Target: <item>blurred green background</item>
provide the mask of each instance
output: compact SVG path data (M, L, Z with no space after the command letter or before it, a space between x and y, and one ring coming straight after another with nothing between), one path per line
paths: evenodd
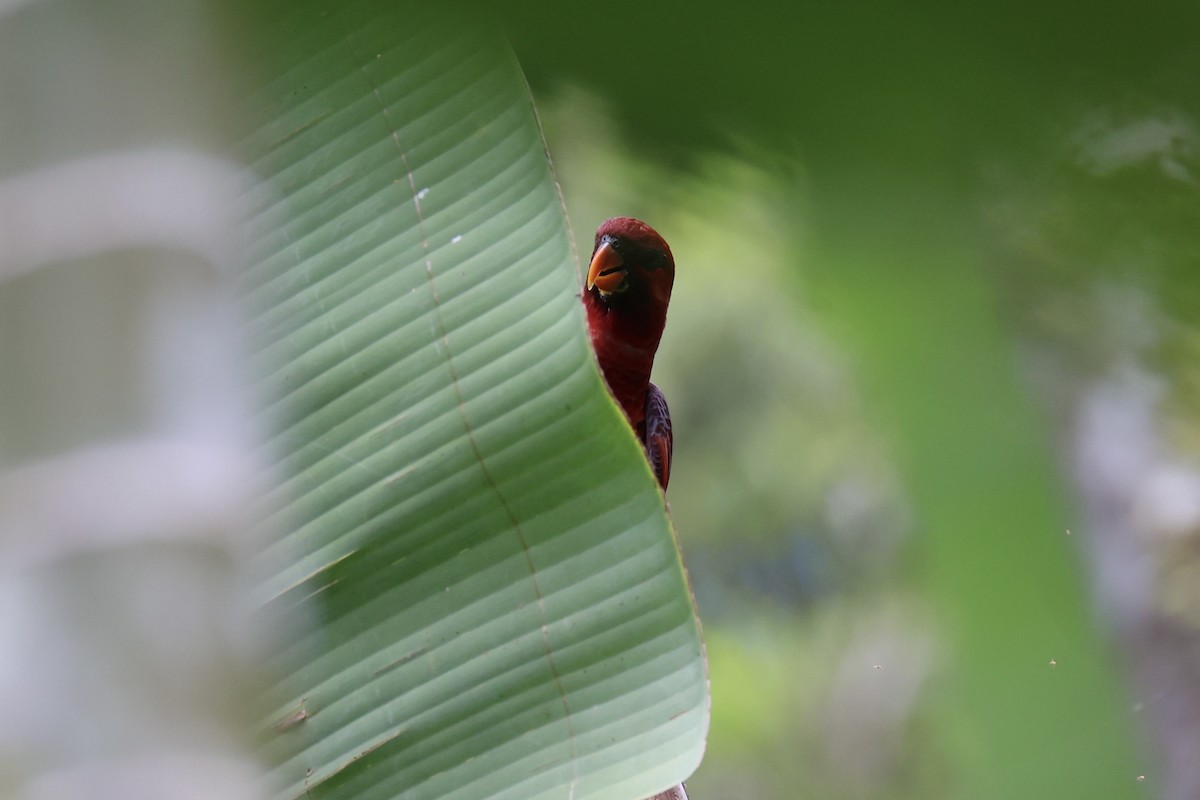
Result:
M673 407L677 450L669 498L705 626L713 690L713 723L706 760L689 785L694 798L1195 798L1200 794L1200 498L1196 305L1200 283L1197 98L1199 6L1183 3L1117 4L647 3L616 1L601 6L506 3L506 27L535 95L582 256L599 221L619 213L643 217L671 242L678 266L675 295L655 375Z
M474 7L501 23L529 80L583 256L601 219L636 214L666 235L680 268L655 378L672 404L677 446L668 498L705 626L714 708L707 758L690 783L693 799L1200 798L1200 232L1200 5L1193 2L1050 4L671 2L552 4L510 0ZM223 282L238 266L243 166L229 152L248 30L231 30L243 4L194 0L0 0L0 321L0 694L10 723L0 733L0 786L35 786L20 797L145 796L259 797L262 784L244 734L262 685L260 637L249 621L241 529L257 492L238 347ZM82 446L80 461L38 462Z

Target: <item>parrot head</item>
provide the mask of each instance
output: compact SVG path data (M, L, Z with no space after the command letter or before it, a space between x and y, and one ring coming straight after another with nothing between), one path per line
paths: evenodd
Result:
M674 261L668 245L654 229L639 220L626 217L617 217L605 221L597 230L594 249L585 284L586 290L608 306L645 303L662 310L664 314L670 298L674 275Z

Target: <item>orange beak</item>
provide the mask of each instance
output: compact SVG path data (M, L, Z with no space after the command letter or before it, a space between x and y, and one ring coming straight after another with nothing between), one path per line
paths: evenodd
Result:
M604 241L596 251L590 263L586 284L588 291L594 286L603 294L610 294L618 290L624 281L626 274L622 258L608 241Z

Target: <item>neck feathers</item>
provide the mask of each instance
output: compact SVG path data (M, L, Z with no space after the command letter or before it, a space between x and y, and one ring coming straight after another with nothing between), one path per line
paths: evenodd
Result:
M594 292L585 292L584 298L592 344L602 371L611 391L635 428L642 422L652 366L665 323L666 309L652 302L640 303L605 304Z

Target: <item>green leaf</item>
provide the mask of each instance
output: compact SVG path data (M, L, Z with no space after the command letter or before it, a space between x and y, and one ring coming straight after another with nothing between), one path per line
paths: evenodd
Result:
M275 665L282 677L267 746L281 797L430 798L640 797L685 778L699 761L709 715L699 631L663 504L636 440L605 390L588 347L578 292L578 268L527 90L507 46L485 25L407 4L359 2L340 7L302 3L259 5L245 29L252 34L263 84L252 96L256 128L243 144L261 185L251 193L255 260L245 282L271 451L282 479L267 526L277 534L262 554L267 609L314 625L285 623Z

